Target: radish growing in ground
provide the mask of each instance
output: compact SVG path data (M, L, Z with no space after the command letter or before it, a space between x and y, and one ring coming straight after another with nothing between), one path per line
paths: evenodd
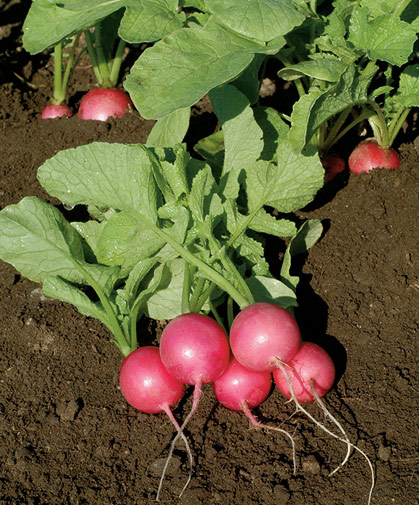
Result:
M260 302L248 306L238 313L233 322L230 331L230 344L234 356L244 367L256 371L272 371L276 369L279 363L287 363L297 352L300 346L300 331L294 318L288 311L277 305L264 302Z
M330 181L339 173L345 171L346 165L344 159L338 156L334 155L327 155L321 159L322 163L325 170L325 174L324 181L326 183Z
M213 382L224 372L228 365L230 357L230 350L227 337L222 327L214 320L206 315L194 313L186 313L178 316L170 321L163 331L160 342L160 354L162 362L168 372L180 382L194 386L193 401L191 409L184 421L172 443L162 475L157 497L158 501L162 483L178 437L182 435L184 429L198 408L202 384Z
M184 442L190 461L190 474L184 489L187 487L191 478L193 465L193 457L187 440L173 415L171 408L176 405L183 396L185 391L185 386L179 381L167 372L161 361L159 350L157 347L146 346L137 349L129 354L124 360L120 369L119 380L121 391L128 403L138 410L147 413L156 413L165 412L174 426L177 432Z
M364 172L368 172L376 168L397 169L400 167L400 158L397 152L391 148L385 148L372 141L368 141L360 144L353 150L348 160L349 170L354 173L358 174Z
M279 390L294 402L297 410L303 413L317 426L331 436L347 444L347 453L341 464L329 474L332 475L347 462L352 448L357 451L367 460L371 473L371 486L368 499L368 505L370 504L375 481L374 472L371 461L365 453L350 441L344 429L338 420L334 417L321 399L330 389L335 379L335 369L332 359L324 349L314 343L304 342L295 356L286 364L278 363L278 369L273 372L274 380ZM343 435L337 435L316 419L300 404L304 402L313 402L317 403L326 417L330 419Z
M224 373L213 383L213 390L216 397L222 405L232 410L244 412L247 417L253 426L283 433L290 439L292 445L294 468L294 474L296 469L295 456L295 446L293 438L287 431L280 428L266 425L258 421L254 416L250 410L258 406L268 397L272 384L271 372L259 372L247 369L232 357L228 366Z
M110 117L121 117L134 106L127 93L117 88L107 88L99 87L91 90L83 96L79 107L78 114L79 117L84 120L92 120L105 121Z

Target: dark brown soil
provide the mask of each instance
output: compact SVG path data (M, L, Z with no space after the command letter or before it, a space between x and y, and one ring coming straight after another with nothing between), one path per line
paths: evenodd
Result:
M408 141L399 145L403 163L398 171L377 170L369 175L342 177L321 191L313 205L298 214L298 219L320 218L325 226L324 236L299 263L298 272L302 277L297 315L304 339L316 341L330 352L338 369L337 383L326 398L326 403L348 432L349 438L371 457L377 480L372 499L374 505L413 505L418 503L417 386L419 279L418 215L419 205L419 144ZM72 307L43 297L39 286L21 277L10 265L0 262L0 380L1 386L0 505L138 505L154 503L161 468L174 430L165 415L142 415L126 404L118 389L118 372L122 359L108 332L99 322L83 317ZM290 445L280 434L250 429L245 416L227 410L216 403L210 386L205 386L201 407L186 430L196 459L193 480L181 500L176 499L188 475L187 454L179 444L163 492L162 503L242 505L360 505L366 503L371 479L366 461L356 452L335 476L327 476L345 456L345 445L327 436L299 413L286 422L285 428L295 432L298 468L293 476ZM3 47L0 81L1 126L0 209L30 194L47 198L35 177L40 164L59 150L98 140L108 142L144 142L153 122L143 120L136 112L118 121L40 120L40 111L47 102L51 83L51 67L46 56L31 58L20 48L19 35L28 2L6 2L1 13L0 37ZM277 426L294 412L276 390L256 412L261 420ZM88 71L79 69L68 93L75 99L94 82ZM214 119L198 106L193 130L207 135ZM158 343L159 325L145 323L140 336L143 343ZM176 418L183 420L191 405L191 390L175 411ZM322 421L322 413L312 404L307 409ZM274 249L269 256L279 256Z

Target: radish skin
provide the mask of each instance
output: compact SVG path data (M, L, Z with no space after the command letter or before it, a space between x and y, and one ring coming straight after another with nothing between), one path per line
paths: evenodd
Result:
M277 362L288 363L297 352L300 346L300 331L294 318L288 311L277 305L264 302L260 302L248 306L238 313L233 322L230 331L230 344L234 356L244 367L256 371L274 371L277 367Z
M349 157L348 162L350 172L358 174L365 172L369 172L375 168L396 169L400 168L400 158L398 154L394 149L390 148L387 149L380 146L377 143L369 141L371 142L365 142L360 144L354 149Z
M54 119L64 117L70 118L73 114L73 113L69 106L65 104L55 104L51 103L46 106L43 110L41 115L41 119Z
M125 92L116 88L94 88L85 94L81 101L78 112L78 116L84 120L91 120L106 121L109 117L120 118L127 112L134 107L129 95Z

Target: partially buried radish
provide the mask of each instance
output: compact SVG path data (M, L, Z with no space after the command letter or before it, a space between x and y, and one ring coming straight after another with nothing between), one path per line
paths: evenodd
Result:
M230 351L228 340L223 328L214 320L206 315L194 313L185 313L171 320L163 331L160 342L160 354L162 361L168 372L180 382L194 386L193 401L191 409L171 445L169 455L164 468L157 496L158 501L162 482L176 442L191 418L198 408L202 384L210 383L217 379L224 371L229 363Z
M241 411L245 414L253 426L283 433L290 439L292 445L294 466L294 474L295 472L295 452L294 441L292 437L287 431L277 427L266 425L258 421L251 412L252 409L260 405L268 396L272 386L272 378L270 372L259 372L250 370L241 365L233 356L228 366L224 373L213 383L213 390L216 397L222 405L232 410Z
M346 167L344 159L338 156L334 155L327 155L322 158L322 164L325 170L324 182L326 183L330 181L339 173L343 172Z
M120 118L134 106L128 94L125 92L116 88L107 88L99 87L91 90L85 94L81 101L78 112L78 116L84 120L91 120L106 121L109 117Z
M67 104L59 104L49 103L43 110L41 116L42 119L52 119L64 117L70 118L73 114L72 111Z
M286 363L292 359L300 347L300 333L297 323L294 318L288 311L277 305L264 302L260 302L248 306L239 312L232 324L230 331L230 344L234 356L242 365L251 370L258 371L273 371L278 367L278 363Z
M119 380L121 391L128 403L138 410L143 412L152 414L165 412L168 416L182 440L184 441L190 461L190 475L184 488L185 490L191 478L193 463L192 455L186 438L180 430L179 424L174 417L171 408L176 405L183 396L185 391L185 386L179 381L167 372L161 361L159 350L157 347L146 346L137 349L129 354L125 359L122 364L119 375Z
M363 172L368 172L376 168L397 169L400 167L400 158L398 154L394 149L382 147L375 142L369 141L360 144L354 149L349 157L348 162L349 170L353 173L359 174Z

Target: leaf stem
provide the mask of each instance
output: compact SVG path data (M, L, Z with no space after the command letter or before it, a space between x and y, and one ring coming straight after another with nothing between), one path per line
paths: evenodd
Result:
M389 134L389 147L392 146L400 130L410 111L410 108L402 107L396 115L391 121L388 128Z
M110 79L111 86L116 86L122 62L124 51L126 46L126 42L119 38L117 47L113 61L111 67L109 79Z
M85 29L85 33L84 31L86 42L87 48L92 65L93 70L97 81L99 85L102 85L102 78L101 74L99 70L99 66L97 57L95 49L93 44L92 35L90 31Z

